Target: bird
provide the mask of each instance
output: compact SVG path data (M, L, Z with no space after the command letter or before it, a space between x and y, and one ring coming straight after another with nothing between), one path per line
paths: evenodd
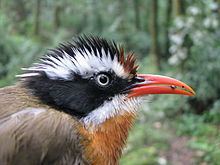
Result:
M35 63L26 68L22 68L22 74L15 76L19 79L14 85L6 87L0 89L0 164L7 165L33 165L37 164L74 165L113 165L118 164L130 130L132 128L140 106L147 95L160 94L175 94L191 96L196 95L191 87L180 81L170 77L150 74L137 74L138 68L136 57L133 52L126 53L123 47L116 44L113 40L109 40L96 36L77 36L70 41L59 44L56 48L50 49Z

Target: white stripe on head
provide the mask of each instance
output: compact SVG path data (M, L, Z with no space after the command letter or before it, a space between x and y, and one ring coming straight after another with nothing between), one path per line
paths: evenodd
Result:
M91 51L91 52L86 48L84 48L84 50L77 48L72 47L73 55L69 55L68 53L64 51L60 52L62 54L58 55L46 55L44 58L40 59L41 63L35 63L33 67L28 68L24 68L22 69L29 72L21 75L16 76L18 77L22 77L22 78L26 77L35 76L39 75L39 73L43 72L51 79L63 79L65 80L74 79L73 75L76 74L81 76L85 78L91 76L95 73L101 72L104 71L112 71L118 76L122 78L127 78L129 75L129 73L125 71L122 65L118 60L117 54L116 56L115 54L113 59L112 60L109 50L106 54L103 47L101 50L101 55L97 49Z

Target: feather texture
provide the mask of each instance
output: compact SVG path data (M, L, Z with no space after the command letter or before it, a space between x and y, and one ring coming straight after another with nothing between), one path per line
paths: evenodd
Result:
M56 49L52 49L45 55L41 58L39 63L35 63L32 67L22 69L27 72L16 77L22 77L22 78L42 75L46 74L50 79L59 79L70 80L74 79L74 75L79 75L85 78L90 77L95 73L103 71L112 71L118 76L124 78L133 77L136 73L138 67L135 63L135 57L131 52L126 58L125 56L123 47L119 49L113 41L111 42L101 38L95 37L88 37L79 37L72 41L61 45Z
M26 90L20 87L8 87L0 90L0 154L0 160L1 164L19 165L56 164L63 164L72 165L78 163L82 165L88 163L82 154L82 150L83 146L81 145L82 136L79 136L77 129L80 123L72 117L64 113L55 110L45 105L40 104L35 98L31 97Z

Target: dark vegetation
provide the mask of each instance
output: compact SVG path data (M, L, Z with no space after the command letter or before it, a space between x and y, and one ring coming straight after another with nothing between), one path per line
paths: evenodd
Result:
M68 41L74 36L81 34L92 34L115 40L119 43L125 46L127 51L133 51L137 54L140 64L141 72L162 74L175 77L191 85L197 93L196 97L191 98L178 96L158 96L150 98L149 103L146 103L133 130L129 139L129 143L121 160L121 164L188 164L220 164L220 42L220 0L146 0L119 0L115 1L111 0L100 1L96 0L62 0L57 1L51 0L0 0L0 87L12 84L16 81L15 75L21 73L20 68L28 66L40 56L45 53L47 49L55 46L62 41Z

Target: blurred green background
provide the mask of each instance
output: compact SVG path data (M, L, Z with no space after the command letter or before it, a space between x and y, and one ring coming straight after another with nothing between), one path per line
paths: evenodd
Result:
M105 0L101 1L93 0L0 0L0 87L16 83L15 75L21 73L20 68L29 66L45 53L47 49L57 46L59 42L68 41L73 37L82 34L92 34L114 40L125 47L127 52L132 51L137 55L140 65L140 72L161 74L177 78L191 85L197 93L196 97L191 98L182 96L165 95L150 97L148 102L144 104L134 127L130 135L127 146L119 164L126 165L142 165L146 164L173 165L189 165L193 164L208 165L215 165L220 164L220 0Z

